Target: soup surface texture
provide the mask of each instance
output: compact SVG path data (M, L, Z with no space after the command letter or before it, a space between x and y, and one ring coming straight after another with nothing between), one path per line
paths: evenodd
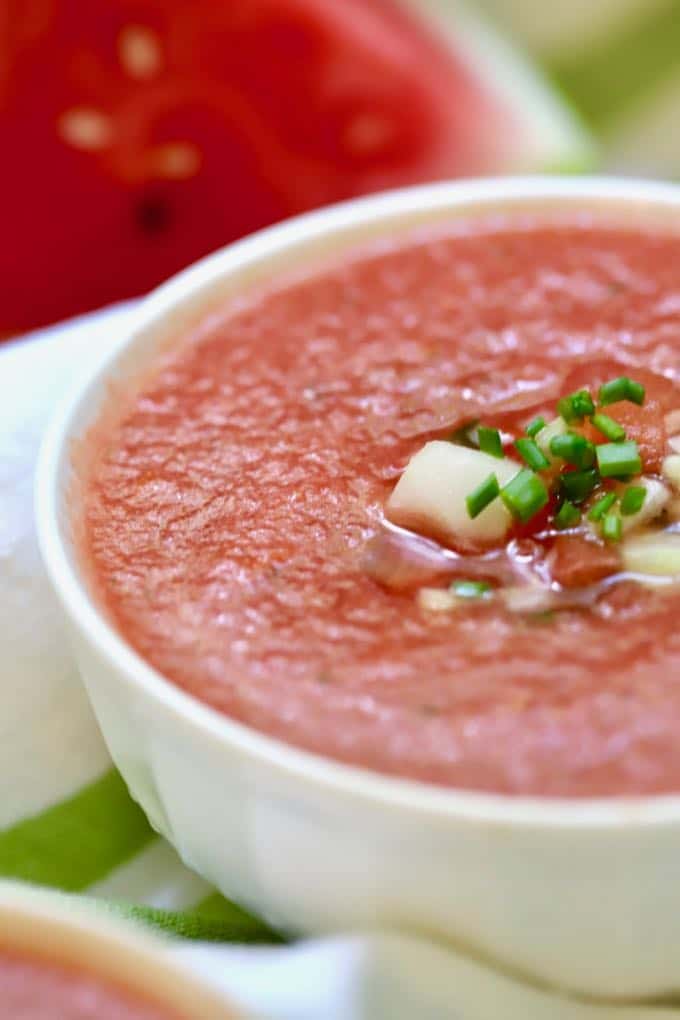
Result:
M576 388L625 374L646 384L649 407L659 416L680 405L680 238L590 221L585 215L566 222L511 218L471 222L381 241L334 264L230 303L184 338L90 435L81 450L76 529L94 594L115 626L140 655L186 692L250 727L321 755L386 774L471 790L576 797L680 791L680 592L624 582L607 589L593 606L527 615L513 612L497 600L477 600L451 614L426 612L412 592L380 584L366 564L369 545L383 528L386 502L411 456L425 444L480 418L511 433Z

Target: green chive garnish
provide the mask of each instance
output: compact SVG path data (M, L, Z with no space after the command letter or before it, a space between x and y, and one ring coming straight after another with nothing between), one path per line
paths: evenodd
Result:
M602 534L605 540L609 542L620 542L622 535L622 521L619 515L614 513L608 513L604 518L602 526Z
M550 462L534 440L530 438L520 438L514 443L515 447L522 458L532 470L537 471L545 470L550 467Z
M584 389L563 398L558 402L557 408L560 415L567 423L582 420L587 416L593 414L595 410L594 402L589 392Z
M567 433L563 435L555 436L550 443L550 449L552 454L579 468L584 469L590 468L594 464L595 458L595 446L583 436L576 433Z
M599 392L599 402L602 407L618 401L627 400L636 404L643 405L645 398L645 388L639 383L625 376L621 376L602 385Z
M466 498L466 503L469 516L473 519L477 517L500 493L500 487L496 475L492 473Z
M625 428L609 416L603 413L597 413L591 419L592 423L599 432L612 442L620 442L624 440L626 436Z
M584 501L596 487L599 481L597 470L591 469L592 470L569 472L562 475L560 480L562 489L565 496L574 503L579 503Z
M609 512L616 502L618 498L617 493L611 492L597 501L592 507L588 515L589 521L598 522Z
M529 469L523 469L501 490L500 495L506 506L513 516L521 521L526 522L548 503L549 495L548 490L542 480Z
M581 521L581 512L574 504L567 500L562 505L554 520L554 523L557 529L562 530L576 526Z
M483 426L479 426L477 430L479 449L483 452L499 459L504 457L500 433L498 430Z
M619 377L603 384L600 388L598 396L599 402L601 406L606 406L609 404L625 400L627 396L629 379L626 377Z
M547 425L543 417L539 416L532 420L526 428L526 434L531 438L535 439L536 435Z
M621 501L621 513L625 516L630 516L639 512L642 508L646 500L647 490L642 486L629 486L625 491Z
M646 392L644 386L638 382L628 379L628 400L640 406L644 405Z
M462 579L451 583L449 590L460 598L473 599L482 598L490 592L490 586L487 582Z
M637 442L630 441L602 444L596 447L597 460L600 473L602 477L625 477L638 474L642 471L642 464Z

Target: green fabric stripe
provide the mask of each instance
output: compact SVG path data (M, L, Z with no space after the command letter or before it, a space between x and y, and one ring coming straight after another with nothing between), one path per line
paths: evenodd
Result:
M122 916L143 922L166 933L187 939L220 942L253 943L282 943L284 939L268 926L218 894L214 894L194 907L183 911L171 911L119 902L108 902L108 908Z
M0 876L19 879L68 891L80 891L98 881L136 854L156 837L140 808L131 798L118 771L112 770L70 799L0 833Z
M677 0L670 0L665 6L629 19L617 28L613 28L599 44L585 50L579 49L554 61L549 69L557 83L596 128L605 129L609 121L655 90L660 83L677 68L680 49L680 10Z

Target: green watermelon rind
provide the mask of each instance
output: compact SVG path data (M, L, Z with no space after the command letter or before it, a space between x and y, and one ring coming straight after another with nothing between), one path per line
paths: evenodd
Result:
M676 181L680 180L680 135L677 130L678 110L680 106L680 67L676 69L658 84L655 91L641 96L608 125L603 137L606 146L605 157L606 166L613 172L659 177Z
M672 2L636 11L612 26L611 31L589 47L582 47L545 60L546 71L573 100L596 130L607 132L615 122L649 100L677 70L680 45L680 14L677 3Z
M517 122L526 129L515 158L499 170L511 173L543 172L568 174L587 173L598 167L600 159L599 148L582 119L564 96L519 49L506 39L482 16L458 0L407 0L412 9L429 20L436 32L449 37L459 58L467 62L472 72L489 92L517 115Z

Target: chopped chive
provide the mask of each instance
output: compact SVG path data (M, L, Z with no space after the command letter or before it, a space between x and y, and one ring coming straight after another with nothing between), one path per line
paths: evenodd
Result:
M564 495L570 500L575 503L583 502L587 497L595 488L599 481L598 472L593 469L583 471L567 472L561 476L561 485Z
M612 403L625 400L641 405L645 402L645 388L639 383L625 376L621 376L602 385L599 392L599 402L602 407Z
M459 579L451 583L449 590L459 597L469 599L484 598L490 591L490 585L486 582L463 579Z
M579 468L584 469L590 468L594 464L595 458L595 448L593 444L580 434L570 432L563 435L556 436L551 440L550 449L552 454Z
M492 473L466 498L466 503L469 516L473 519L477 517L500 493L500 487L496 475Z
M544 470L550 467L550 462L534 440L530 438L520 438L514 443L515 447L522 458L534 471L539 471Z
M591 419L592 423L599 432L612 442L622 442L626 437L625 428L612 418L604 413L597 413Z
M593 400L589 391L584 389L576 392L568 396L561 399L558 404L558 412L563 419L568 423L581 420L595 411L595 406Z
M545 506L549 498L549 493L544 483L535 473L528 469L522 469L501 491L501 498L512 515L521 521L526 522Z
M554 520L555 527L562 530L576 526L581 521L581 512L574 504L567 500L562 505Z
M615 513L608 513L604 518L602 526L602 534L605 540L609 542L620 542L622 535L622 521L620 516Z
M479 449L483 452L499 459L504 457L500 433L497 429L490 428L483 426L479 426L477 430Z
M611 492L597 501L592 507L588 515L588 520L595 522L599 521L609 512L616 502L618 498L617 493Z
M647 490L642 486L629 486L625 491L621 501L621 513L625 516L630 516L639 512L642 508L645 502L647 494Z
M535 439L536 435L546 426L545 420L542 416L538 416L532 420L526 428L526 433L530 438Z
M563 420L569 424L575 420L571 400L569 397L560 399L557 405L557 413Z
M628 381L628 400L640 406L644 405L646 392L644 386L638 382L630 379Z
M599 402L601 406L606 406L609 404L625 400L627 396L628 386L628 377L622 376L604 383L600 388L598 396Z
M625 477L641 473L642 465L638 446L636 442L630 440L624 442L601 444L596 447L597 460L600 473L603 477Z

